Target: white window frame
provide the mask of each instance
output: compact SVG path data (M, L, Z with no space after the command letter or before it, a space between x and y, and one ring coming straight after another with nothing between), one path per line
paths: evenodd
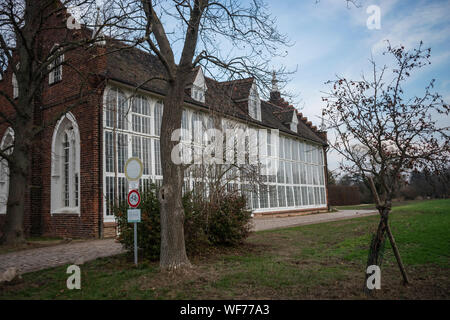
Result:
M298 126L298 121L295 109L293 112L293 116L292 120L290 124L290 130L297 133L298 129L297 130Z
M249 116L256 120L261 121L261 102L256 84L254 82L251 88L250 93L248 99L248 104Z
M126 192L128 192L127 180L123 171L124 157L130 157L134 155L141 155L143 163L147 163L148 170L145 170L140 181L140 188L147 188L150 181L154 183L158 184L162 181L161 166L158 146L160 141L160 127L164 110L163 102L159 99L146 95L140 94L137 96L127 89L120 85L110 84L105 89L103 95L103 186L103 222L115 222L114 214L109 209L109 205L108 201L114 196L114 164L115 158L112 156L112 167L110 161L107 168L112 171L107 171L106 134L111 136L111 147L113 140L113 127L107 124L108 103L112 101L119 105L121 100L123 102L122 109L127 111L121 120L122 125L116 127L117 142L119 142L119 137L126 137L126 146L122 151L118 145L117 152L119 201L126 201ZM133 116L136 122L136 115L143 119L148 119L149 128L148 132L142 132L143 130L134 131L134 129L142 129L142 121L140 126L133 126ZM143 101L133 109L132 102L134 98L145 99L145 104L149 109L149 114L143 114L141 108L144 103ZM133 148L133 141L139 141L139 146ZM144 146L144 139L146 139L146 143L147 150ZM147 152L148 158L144 156L143 152ZM119 93L123 95L119 100ZM158 130L155 126L159 126Z
M80 134L76 119L73 114L69 112L60 119L57 123L54 130L52 139L51 160L51 215L56 214L65 213L76 214L80 215L81 200L80 183ZM69 206L65 205L64 188L65 174L64 167L63 140L66 133L69 140L69 157L68 180Z
M62 64L64 61L64 54L62 54L58 56L49 64L48 69L49 67L49 72L48 77L49 85L62 81L63 75L63 71ZM51 51L53 51L55 47L59 46L56 44L52 47ZM60 49L56 50L59 51Z
M205 103L205 95L207 88L205 81L205 79L203 73L202 68L199 68L199 69L192 85L191 90L191 98L195 100L200 102Z
M1 159L0 162L0 214L6 214L7 208L7 204L9 188L9 170L8 163L5 159ZM1 150L7 147L8 138L11 138L11 143L14 143L14 130L10 127L8 127L3 135L0 145ZM12 153L12 148L5 153L10 154Z

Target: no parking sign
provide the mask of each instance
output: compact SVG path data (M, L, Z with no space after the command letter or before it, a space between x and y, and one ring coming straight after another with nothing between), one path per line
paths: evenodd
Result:
M140 194L139 194L138 190L131 190L128 194L127 200L130 207L135 208L138 206L141 200Z

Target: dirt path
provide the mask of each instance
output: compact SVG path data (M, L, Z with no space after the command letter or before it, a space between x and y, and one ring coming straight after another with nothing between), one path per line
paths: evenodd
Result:
M276 229L285 227L305 225L326 222L349 219L379 214L373 210L341 210L337 212L317 214L306 215L290 217L262 218L257 218L253 220L253 231L258 231L272 229Z
M8 268L13 267L17 268L18 272L21 274L29 272L71 263L78 263L93 260L101 257L112 256L124 252L121 244L112 239L107 239L103 240L95 240L73 243L59 245L13 252L0 255L0 272L4 272Z

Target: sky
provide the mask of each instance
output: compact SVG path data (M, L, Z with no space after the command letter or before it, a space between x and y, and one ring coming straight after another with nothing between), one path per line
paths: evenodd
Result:
M369 60L372 56L379 66L389 62L382 54L386 48L386 39L394 46L403 45L407 49L415 48L422 40L424 48L431 48L431 64L413 73L404 86L407 96L420 96L431 80L436 79L435 90L443 96L446 103L450 103L450 0L355 0L360 6L349 5L345 0L264 0L268 5L268 12L277 18L276 29L288 37L293 46L287 48L287 57L273 59L272 69L276 70L281 64L289 70L296 70L287 86L286 90L297 95L292 102L315 125L319 127L321 123L320 115L324 104L322 98L327 90L326 80L335 80L336 74L353 80L360 80L363 73L369 76L371 68ZM180 30L178 22L166 15L161 17L166 30L176 38ZM375 6L380 10L379 28L368 28L367 21L375 13L369 9ZM337 169L340 158L337 153L331 150L328 154L328 165L330 170ZM224 53L235 50L229 43L222 43L219 36L215 43ZM182 48L182 42L174 42L173 47L178 58ZM439 126L450 126L450 118L439 118ZM328 137L333 139L333 132L328 132ZM97 0L100 4L105 0ZM249 2L253 0L241 0Z
M321 0L317 3L313 0L267 0L273 15L277 17L277 26L279 31L287 35L294 44L288 51L288 56L274 60L274 67L281 63L291 70L297 69L286 89L299 95L294 101L299 103L295 106L316 125L320 125L320 114L324 104L321 99L327 89L325 81L335 79L337 75L356 80L361 78L362 73L369 74L370 70L369 59L372 55L377 62L385 63L383 54L387 38L393 46L402 44L408 49L416 47L422 39L426 48L431 47L431 65L425 67L412 75L405 85L405 91L412 95L421 95L431 79L436 79L435 90L443 95L445 103L450 103L450 1L372 0L359 0L361 7L348 6L344 0ZM370 5L378 6L380 10L380 29L371 29L367 28L367 21L374 11L366 12ZM331 150L328 155L329 168L334 171L338 166L339 156ZM450 126L450 119L440 119L441 124Z

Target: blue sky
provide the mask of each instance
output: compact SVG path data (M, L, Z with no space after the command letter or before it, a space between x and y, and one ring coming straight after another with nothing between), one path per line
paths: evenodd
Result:
M388 62L382 54L386 47L386 39L394 46L402 44L408 49L415 48L422 39L425 48L431 47L431 64L413 73L404 87L408 95L421 95L424 88L431 79L436 79L435 90L443 95L445 101L450 104L450 0L435 1L415 0L356 0L361 6L347 5L346 0L265 0L269 6L270 13L277 18L277 28L281 33L286 34L294 45L287 48L288 54L285 58L273 59L273 70L281 64L292 70L297 69L286 89L298 96L292 101L296 107L316 125L320 125L320 117L323 104L322 100L323 92L327 90L326 81L335 79L336 74L355 80L361 79L362 73L370 74L369 60L371 56L381 65ZM373 5L380 7L381 29L368 29L367 21L371 13L366 12L367 8ZM167 16L163 16L166 30L176 38L181 30L175 21ZM328 157L330 170L337 168L339 158L335 152L330 151ZM224 54L235 49L228 43L222 43L219 36L216 44ZM172 43L178 56L181 51L181 42ZM440 125L450 126L450 118L440 118ZM332 131L329 135L332 139Z
M385 40L389 39L392 45L402 44L407 48L415 47L422 39L425 47L432 47L431 64L412 75L404 87L408 93L420 95L428 82L432 79L436 79L435 89L444 96L445 102L450 103L450 1L373 0L360 0L361 8L347 7L345 0L322 0L318 3L314 0L285 0L281 1L269 0L270 11L277 17L279 30L287 35L295 44L288 49L288 57L275 60L274 64L281 63L291 69L299 68L287 88L299 95L294 101L299 101L298 107L315 125L320 125L320 115L323 104L321 98L326 88L325 81L334 79L336 74L354 79L360 79L362 72L367 74L371 71L368 60L372 54L375 60L384 63L382 53L385 47ZM371 5L378 5L381 10L381 26L379 30L367 28L366 21L370 15L365 10ZM337 166L338 156L330 151L329 158L329 167L334 170ZM450 126L449 118L439 120Z

